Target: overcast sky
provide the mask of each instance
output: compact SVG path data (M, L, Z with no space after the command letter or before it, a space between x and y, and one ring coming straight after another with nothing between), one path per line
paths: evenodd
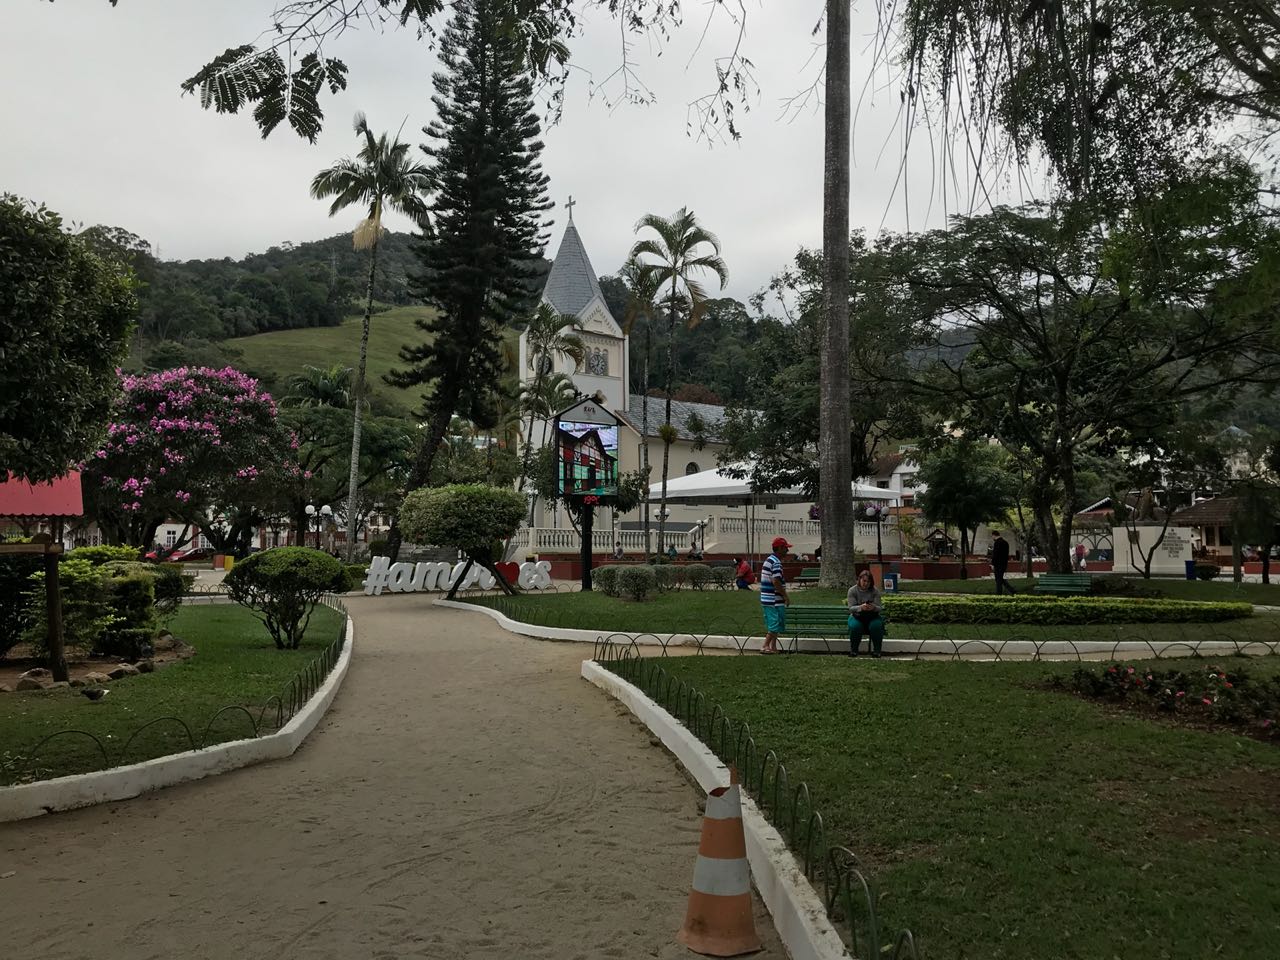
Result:
M44 202L72 222L120 225L148 239L165 260L243 255L285 241L301 242L350 230L360 215L351 211L329 220L326 205L308 197L308 182L319 168L358 149L349 121L354 111L365 110L375 130L405 126L405 138L420 144L420 129L432 118L431 75L438 65L429 47L407 31L349 33L330 49L350 66L349 90L326 101L326 129L314 146L283 128L263 142L249 116L217 116L180 94L179 83L224 49L256 38L274 0L123 0L113 9L106 0L5 0L0 16L0 189ZM687 135L690 101L713 87L710 55L726 52L737 29L723 16L712 23L700 55L693 57L707 7L687 4L690 21L661 52L642 40L632 50L639 73L657 99L653 105L609 107L591 92L620 62L618 27L600 12L573 45L575 70L561 123L546 131L543 160L556 206L549 256L563 230L565 198L575 197L574 218L599 274L616 272L634 238L632 225L645 212L669 214L685 204L721 239L731 275L728 293L745 300L803 246L820 244L823 140L819 105L785 120L782 102L816 81L823 56L811 33L823 4L818 0L748 0L746 53L754 62L760 94L740 121L741 141L711 145ZM918 132L899 184L902 140L898 88L880 74L878 90L862 92L872 66L866 50L873 23L855 13L854 98L864 97L854 132L852 224L870 231L940 225L944 213L932 145Z

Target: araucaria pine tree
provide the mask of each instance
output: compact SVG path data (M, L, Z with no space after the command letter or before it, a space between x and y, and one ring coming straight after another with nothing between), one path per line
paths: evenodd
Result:
M504 28L502 6L494 0L460 0L441 40L440 51L445 70L434 77L437 119L424 130L428 138L430 207L434 231L418 241L423 273L415 279L415 294L436 309L433 317L416 322L426 335L423 344L402 347L400 357L408 366L388 378L399 387L422 386L425 429L409 487L422 486L454 414L482 425L494 415L496 388L503 374L501 339L506 328L530 315L537 296L535 280L546 239L541 215L550 208L539 158L542 148L531 83L516 36Z

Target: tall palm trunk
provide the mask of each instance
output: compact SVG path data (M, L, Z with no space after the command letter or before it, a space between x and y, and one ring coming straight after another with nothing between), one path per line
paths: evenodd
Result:
M850 441L849 306L850 269L849 230L850 173L850 0L827 0L827 16L823 260L824 329L821 344L820 375L820 430L819 451L822 551L821 584L842 588L854 580L854 520L851 494L852 472Z
M353 411L353 429L351 449L347 506L346 557L348 563L353 562L358 517L357 504L363 411L366 389L367 348L370 333L371 315L375 280L378 245L376 239L371 247L371 262L367 288L366 309L364 314Z
M536 412L531 403L520 481L518 487L522 494L531 469L533 435L533 426ZM535 378L533 386L533 393L536 398L540 393L544 376L540 357L535 357ZM537 497L536 490L530 497L530 502L528 526L532 529L534 525ZM545 423L544 425L542 446L545 447Z
M665 530L667 515L667 494L671 441L671 419L672 401L671 397L674 375L674 344L676 320L677 272L673 270L671 304L669 314L669 331L665 385L665 407L663 460L662 467L660 507L658 530L658 549L661 554L665 549Z
M645 484L643 507L643 520L646 563L651 554L649 483L650 476L648 396L652 342L652 317L646 317L645 338L645 347L642 390L642 465Z

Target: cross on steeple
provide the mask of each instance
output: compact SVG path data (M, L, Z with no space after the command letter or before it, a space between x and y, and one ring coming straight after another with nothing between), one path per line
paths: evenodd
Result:
M572 210L576 203L570 194L566 207L568 212L568 216L569 222L572 222L573 215Z

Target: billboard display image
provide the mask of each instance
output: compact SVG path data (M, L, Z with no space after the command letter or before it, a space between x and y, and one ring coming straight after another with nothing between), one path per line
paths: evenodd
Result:
M579 497L592 496L604 498L617 496L617 469L618 427L572 421L558 421L556 433L557 443L558 486L561 496Z

